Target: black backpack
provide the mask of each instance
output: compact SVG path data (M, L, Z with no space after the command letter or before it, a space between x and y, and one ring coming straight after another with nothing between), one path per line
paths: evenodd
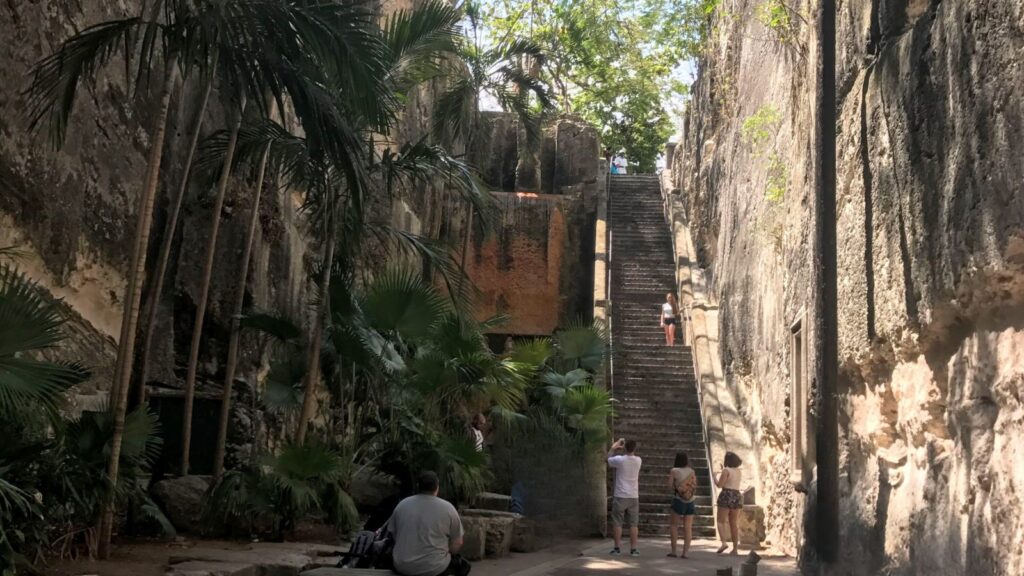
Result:
M391 557L393 546L393 539L383 526L378 532L366 530L357 533L348 552L344 553L337 567L362 568L383 568L390 569L392 565Z

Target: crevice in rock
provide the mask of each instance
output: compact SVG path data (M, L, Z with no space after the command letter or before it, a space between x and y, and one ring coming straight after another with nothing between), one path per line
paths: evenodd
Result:
M862 88L860 112L860 126L861 138L860 147L864 193L864 258L866 293L866 313L867 337L869 341L875 340L876 332L876 323L873 230L874 230L873 181L869 141L868 108L867 104L869 87L874 64L866 69ZM876 8L878 0L874 0Z

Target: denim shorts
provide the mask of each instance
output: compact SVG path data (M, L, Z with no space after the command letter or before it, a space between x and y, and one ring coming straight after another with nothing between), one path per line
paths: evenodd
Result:
M694 502L687 502L678 496L673 496L670 506L671 510L676 514L682 516L695 516L696 511Z

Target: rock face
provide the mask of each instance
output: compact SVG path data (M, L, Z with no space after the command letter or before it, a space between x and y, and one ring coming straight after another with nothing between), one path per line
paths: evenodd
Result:
M1019 515L1024 471L1014 447L1024 441L1024 419L1020 393L1024 375L1024 160L1024 102L1011 95L1023 82L1024 2L977 0L958 2L899 0L892 2L843 2L839 11L838 85L839 91L838 183L842 566L842 574L1014 574L1024 572L1024 522ZM717 302L722 367L758 454L748 477L757 478L758 501L766 506L767 540L793 553L801 546L803 497L793 492L792 482L808 483L813 467L814 384L812 262L816 40L813 29L794 11L788 28L765 28L756 16L761 1L741 0L715 15L709 57L703 61L666 180L668 190L680 191L697 258ZM799 14L813 14L813 2L784 3Z
M209 479L194 475L160 481L152 487L152 493L175 528L180 531L195 534L202 534L204 526L200 521L202 512L202 499L209 487Z

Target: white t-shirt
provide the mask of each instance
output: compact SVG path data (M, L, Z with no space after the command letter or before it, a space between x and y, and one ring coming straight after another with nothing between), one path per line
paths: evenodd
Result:
M662 305L662 314L663 318L667 319L675 317L675 311L670 303L667 302Z
M642 463L641 457L629 454L613 456L608 458L608 465L616 470L614 492L614 497L619 498L639 498L639 475Z
M427 494L420 494L406 498L399 503L388 523L388 529L393 535L395 539L393 558L396 571L411 576L433 576L445 570L451 561L450 545L463 538L463 529L458 513L452 505L443 499Z
M739 491L742 480L742 470L738 468L724 468L725 477L721 487L724 489L730 489Z
M472 427L472 431L474 440L474 445L477 452L483 452L485 443L484 436L481 430Z

